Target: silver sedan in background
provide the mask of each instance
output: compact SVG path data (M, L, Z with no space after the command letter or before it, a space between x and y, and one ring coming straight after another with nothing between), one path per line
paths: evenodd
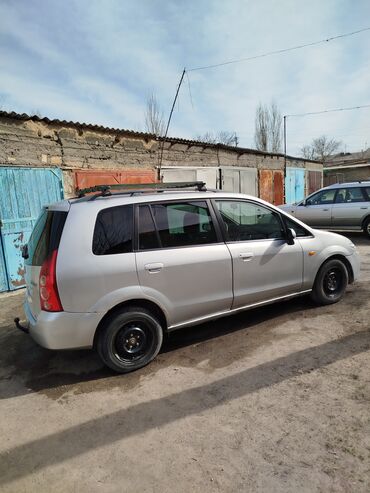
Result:
M370 239L370 181L365 181L361 182L345 183L332 185L315 192L299 203L291 205L287 204L280 206L281 209L307 224L313 227L323 229L343 231L363 231Z

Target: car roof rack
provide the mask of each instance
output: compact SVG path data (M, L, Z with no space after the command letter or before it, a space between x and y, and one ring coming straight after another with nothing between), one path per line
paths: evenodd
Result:
M102 196L111 196L113 190L119 190L118 194L132 194L150 192L152 191L161 192L168 190L173 190L189 188L195 188L196 191L207 191L205 182L201 181L196 181L192 182L174 182L164 183L160 182L156 183L122 184L116 184L112 185L106 184L98 185L91 187L79 189L79 188L76 189L77 197L82 199L87 194L98 192L97 194L91 196L90 199L93 200L97 197Z

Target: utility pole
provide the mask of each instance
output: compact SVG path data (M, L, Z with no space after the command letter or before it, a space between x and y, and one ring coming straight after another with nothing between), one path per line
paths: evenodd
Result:
M283 118L283 130L284 148L284 177L286 177L286 169L287 151L287 140L286 123L287 115L284 115Z

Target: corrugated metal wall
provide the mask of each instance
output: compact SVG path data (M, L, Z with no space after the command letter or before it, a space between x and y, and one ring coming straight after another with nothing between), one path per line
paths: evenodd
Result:
M243 168L225 167L221 167L221 171L222 189L229 192L242 193L255 196L258 196L257 168Z
M274 191L274 202L273 200L274 205L280 205L284 203L284 175L283 171L277 170L275 170L273 175Z
M36 220L43 206L60 200L63 196L62 172L56 168L36 168L0 167L0 212L1 226L0 230L1 240L0 245L0 290L13 290L24 286L24 266L21 254L21 248L28 240Z
M187 181L201 181L205 182L208 188L219 188L219 169L210 167L211 168L206 167L192 168L189 167L179 168L162 167L161 172L161 177L164 183Z
M272 170L268 170L262 169L260 170L259 171L259 196L264 200L271 203L273 202L273 174Z

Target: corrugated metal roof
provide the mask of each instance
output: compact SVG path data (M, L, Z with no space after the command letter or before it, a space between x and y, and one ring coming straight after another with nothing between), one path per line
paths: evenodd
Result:
M209 143L195 140L173 137L166 137L165 141L170 142L175 144L177 143L187 145L196 145L204 147L208 147L220 149L227 150L240 154L245 154L247 153L256 155L267 156L272 156L281 158L285 158L283 153L273 153L265 151L261 151L256 149L235 146L231 146L220 143ZM302 161L317 163L322 164L318 161L312 160L294 156L287 155L287 159ZM156 139L162 141L164 140L163 136Z
M85 128L95 131L117 133L140 137L147 139L151 139L159 141L163 141L164 137L156 137L156 135L144 132L140 132L132 130L115 128L82 122L77 122L55 119L50 119L46 117L40 117L37 115L29 115L25 113L20 114L15 112L0 111L0 117L24 121L33 121L59 125L69 126L77 128ZM235 146L231 146L220 143L211 143L188 139L173 137L166 137L165 142L184 144L187 145L195 145L212 148L227 150L240 154L244 154L247 153L257 155L278 157L284 158L284 154L280 153L272 153L249 148ZM321 162L298 157L287 155L288 159L308 162L319 163Z
M13 112L0 111L0 117L3 117L23 121L34 121L43 122L48 124L52 124L70 126L81 128L84 128L96 131L122 133L148 138L156 139L156 136L153 134L131 130L125 129L121 129L99 125L82 122L76 122L64 120L54 119L50 119L46 117L40 117L37 115L29 115L25 113L21 114Z
M359 152L349 153L340 153L336 155L331 157L326 163L325 161L325 167L336 167L340 165L349 166L366 163L370 163L370 148Z
M174 143L178 143L186 145L196 145L212 147L228 150L242 154L245 153L250 153L262 155L271 155L284 157L284 155L279 153L272 153L261 151L254 149L235 146L228 145L220 143L213 143L205 142L197 140L188 139L173 137L167 137L165 140L168 142ZM158 140L163 141L164 139L161 137L159 137Z

